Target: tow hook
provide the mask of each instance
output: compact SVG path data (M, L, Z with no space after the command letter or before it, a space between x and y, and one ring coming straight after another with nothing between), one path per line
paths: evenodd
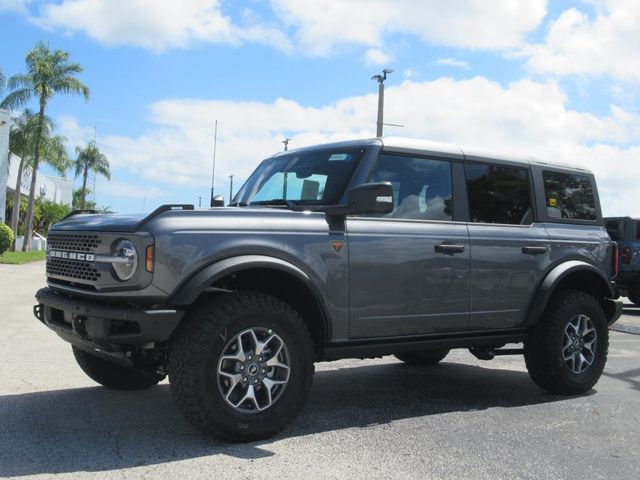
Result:
M43 312L42 306L41 304L37 304L33 306L33 313L36 318L43 323L44 323Z

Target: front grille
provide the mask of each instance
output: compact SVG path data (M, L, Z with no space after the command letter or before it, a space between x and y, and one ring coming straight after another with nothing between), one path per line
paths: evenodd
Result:
M72 278L85 281L96 282L101 275L99 271L95 268L94 268L90 262L65 259L53 258L48 258L47 260L46 271L48 276L59 276L67 278Z
M84 260L84 255L95 254L102 241L97 234L90 233L70 232L50 232L47 237L47 250L51 253L65 252L66 258L55 257L48 254L46 266L47 276L56 278L67 279L73 282L92 283L97 282L101 274L94 266L93 262ZM77 259L78 255L82 259Z
M49 249L56 250L61 250L79 252L93 252L102 243L97 234L70 233L52 232L47 235L47 245Z

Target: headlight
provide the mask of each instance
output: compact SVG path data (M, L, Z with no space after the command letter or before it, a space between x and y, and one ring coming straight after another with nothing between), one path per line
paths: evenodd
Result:
M129 280L135 274L138 264L138 254L133 244L129 240L123 239L116 244L112 264L114 270L118 278L123 281Z

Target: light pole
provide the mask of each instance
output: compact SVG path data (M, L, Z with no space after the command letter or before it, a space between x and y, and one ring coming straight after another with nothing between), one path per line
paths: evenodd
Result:
M287 151L288 149L288 145L291 139L289 138L285 138L282 142L284 146L284 151Z
M229 176L230 180L230 187L229 202L231 202L233 198L233 179L234 175L231 175Z
M387 75L392 73L395 70L387 68L383 70L382 75L375 75L371 77L372 80L376 80L378 83L378 107L376 129L376 136L380 138L383 134L383 121L384 99L384 82L387 78Z

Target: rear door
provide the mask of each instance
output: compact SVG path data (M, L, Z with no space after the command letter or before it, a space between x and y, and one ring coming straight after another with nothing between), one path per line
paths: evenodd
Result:
M465 174L469 213L469 229L471 253L471 297L470 330L487 330L517 327L523 325L529 304L543 275L551 261L549 237L543 224L535 221L530 168L520 166L479 162L470 162L465 165Z
M454 222L454 171L461 172L462 164L439 158L382 153L372 175L371 181L390 181L394 188L395 211L385 216L348 217L346 223L349 245L350 323L350 338L358 338L415 335L464 330L468 324L469 304L469 274L470 264L468 231L465 222Z

